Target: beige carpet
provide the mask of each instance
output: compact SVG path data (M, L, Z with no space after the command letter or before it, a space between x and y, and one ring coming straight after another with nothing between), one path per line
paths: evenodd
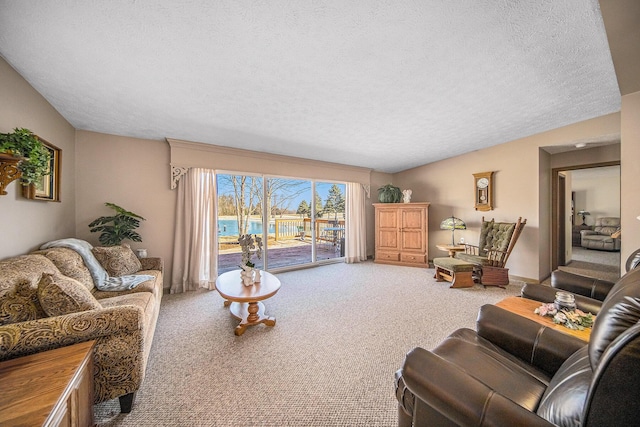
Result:
M406 352L416 346L431 349L457 327L474 327L478 309L483 304L496 302L510 295L519 295L521 283L513 283L505 289L476 287L467 289L450 289L448 283L435 283L432 270L381 265L368 262L360 264L336 264L310 269L278 274L282 284L280 292L266 303L267 313L278 318L274 328L261 325L249 328L243 336L237 338L232 331L237 323L223 306L223 299L214 291L204 291L164 296L145 380L129 415L120 415L117 399L95 406L96 420L100 426L391 426L397 425L393 375L402 364Z
M592 250L579 247L572 247L572 261L565 266L560 266L559 269L569 272L588 276L609 281L616 281L620 276L620 252L615 252Z

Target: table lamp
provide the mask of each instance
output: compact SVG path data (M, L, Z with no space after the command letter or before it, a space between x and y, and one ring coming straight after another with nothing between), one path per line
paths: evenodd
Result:
M452 240L451 245L455 247L455 238L454 234L456 229L461 230L465 230L466 226L465 222L458 218L452 216L443 220L440 225L440 229L447 230L451 230L452 234Z
M591 215L590 214L590 212L584 210L580 210L579 212L578 210L578 215L581 215L582 217L582 224L580 225L586 225L585 220L585 216Z

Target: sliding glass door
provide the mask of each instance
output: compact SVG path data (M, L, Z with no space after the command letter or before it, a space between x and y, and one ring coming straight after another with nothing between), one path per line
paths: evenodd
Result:
M263 197L263 178L258 176L218 174L217 179L218 209L218 274L237 269L241 263L241 249L238 243L239 236L245 234L263 235L263 227L264 223L262 203ZM261 260L252 259L256 266L261 266Z
M283 178L266 178L265 196L269 203L267 207L269 227L274 231L269 237L267 248L267 269L286 267L309 263L313 261L311 233L311 211L304 206L310 206L311 196L311 181Z
M315 206L316 212L315 224L316 232L316 258L319 260L344 257L345 237L345 196L346 188L345 184L323 182L319 182L315 184L316 190L316 202Z
M218 274L237 269L241 260L241 251L237 241L240 234L252 234L262 236L264 244L262 260L253 260L257 266L270 270L297 266L324 260L344 257L345 233L345 183L315 182L311 180L234 174L218 174Z

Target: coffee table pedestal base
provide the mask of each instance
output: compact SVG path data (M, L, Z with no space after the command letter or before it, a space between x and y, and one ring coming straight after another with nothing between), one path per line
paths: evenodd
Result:
M240 324L234 330L235 335L239 336L243 334L248 326L252 326L264 323L265 325L273 327L276 323L276 318L265 315L265 307L263 303L259 302L242 303L236 302L231 302L227 300L223 305L228 306L232 315L240 320Z

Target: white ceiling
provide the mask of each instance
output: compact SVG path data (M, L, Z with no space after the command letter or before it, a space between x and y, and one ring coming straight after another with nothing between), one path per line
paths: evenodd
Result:
M152 139L173 138L361 166L387 172L395 172L620 110L620 93L597 0L454 0L316 0L225 0L118 0L102 1L70 0L0 0L0 54L26 79L77 129Z

